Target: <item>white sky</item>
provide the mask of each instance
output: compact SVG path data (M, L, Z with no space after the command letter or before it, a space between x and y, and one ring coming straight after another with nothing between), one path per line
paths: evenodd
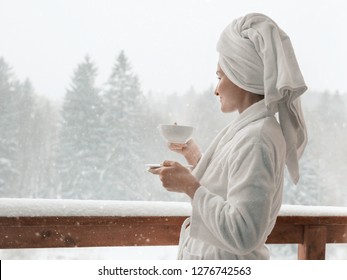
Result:
M18 78L23 80L27 77L31 80L37 92L56 100L61 99L70 83L73 71L88 52L99 69L99 83L106 81L114 61L120 50L124 49L140 79L144 92L151 90L156 94L179 92L186 92L192 84L197 90L204 90L216 81L215 76L217 57L215 46L219 36L224 27L235 18L250 12L262 12L273 18L290 36L306 81L310 89L338 91L347 94L347 34L347 1L341 0L212 0L208 1L198 0L24 0L0 0L0 54L12 67Z

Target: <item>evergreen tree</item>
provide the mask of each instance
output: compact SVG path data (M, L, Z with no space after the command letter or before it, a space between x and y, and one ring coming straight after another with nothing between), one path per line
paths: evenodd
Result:
M19 129L19 125L18 98L20 94L18 90L18 82L14 77L10 67L3 58L0 58L0 196L15 197L21 194L18 188L18 182L20 175L18 168L19 152L19 145L18 141Z
M321 187L320 196L320 205L341 206L346 206L346 194L345 182L347 179L347 166L344 164L347 159L347 151L345 143L346 133L347 128L346 124L347 120L346 116L346 104L341 95L337 93L334 94L327 92L320 94L316 94L316 98L319 102L306 117L309 130L309 138L313 144L309 151L312 156L312 160L311 164L316 170L318 179Z
M145 105L143 96L140 89L138 78L133 72L126 56L122 50L115 62L105 90L104 99L105 108L104 123L104 128L106 132L105 145L106 153L103 180L108 197L116 199L143 199L146 194L143 188L144 178L143 174L144 166L144 149L142 141L145 126L144 109Z
M55 136L52 137L50 132L55 126L55 119L52 121L51 115L54 110L47 110L42 118L37 117L44 107L41 103L37 103L38 99L34 92L33 86L28 79L23 83L15 79L13 74L10 68L3 58L0 58L0 96L1 100L0 109L0 195L4 197L45 197L49 192L47 181L51 178L51 171L48 175L45 171L52 166L52 144L55 140ZM37 128L42 126L43 121L47 124L45 130L38 130Z
M310 142L306 151L300 161L300 179L297 185L292 182L287 171L284 181L284 185L283 204L298 205L306 205L315 206L320 205L321 193L322 187L319 178L317 161L311 157L309 151L308 153Z
M30 182L30 197L53 198L57 198L57 185L54 181L54 162L58 138L57 131L59 110L48 100L40 96L35 96L35 100L34 111L32 120L30 140L31 146L31 152L29 170L29 175L25 182Z
M18 94L17 104L18 112L18 117L19 131L17 136L18 146L18 154L20 158L18 160L18 169L20 176L19 175L18 187L21 191L21 195L24 197L31 197L33 179L35 176L35 171L31 170L32 162L34 162L33 155L33 136L32 129L34 122L34 90L30 80L27 79L23 84L17 84L16 86Z
M62 119L61 124L60 139L57 157L57 170L60 180L60 193L63 198L69 198L88 199L95 198L95 189L100 186L100 179L102 160L102 154L100 150L100 144L103 138L101 122L102 112L102 105L99 91L95 85L95 81L97 74L97 68L87 55L83 62L78 65L73 77L71 86L64 99L61 115Z

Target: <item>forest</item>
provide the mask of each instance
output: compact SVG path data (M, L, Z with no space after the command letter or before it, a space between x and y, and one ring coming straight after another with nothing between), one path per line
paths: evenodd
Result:
M222 114L219 109L219 102L213 93L213 86L202 92L196 92L192 86L186 93L161 94L160 98L150 93L143 93L137 76L124 52L123 50L116 57L108 79L100 86L96 84L98 73L97 66L87 54L73 72L62 103L58 104L36 93L29 79L22 82L17 79L14 72L4 58L0 58L0 197L134 200L185 200L184 196L171 194L163 191L157 179L146 171L145 163L159 163L166 159L184 161L179 156L167 149L166 144L159 134L157 128L159 123L172 123L187 124L197 127L194 137L204 150L216 134L235 117L234 114ZM347 149L344 142L346 136L347 124L346 95L328 92L308 92L303 95L302 101L309 134L309 142L301 163L301 179L297 187L286 178L284 204L347 206L347 194L345 185L347 174Z
M35 92L35 88L28 78L24 82L17 79L14 71L4 57L0 58L0 196L10 198L92 199L101 200L167 200L188 201L184 195L169 193L163 190L157 177L148 173L145 167L145 163L159 163L166 159L184 161L178 155L168 150L167 145L158 133L157 126L161 123L176 123L196 126L194 137L204 151L216 133L235 118L234 114L224 114L220 112L218 99L214 95L213 85L202 92L198 92L192 87L183 93L164 93L160 96L143 92L137 75L133 72L131 64L123 50L116 57L108 78L102 85L97 84L98 72L97 64L87 54L75 68L61 104L54 102ZM347 95L327 90L319 92L309 90L303 96L302 101L309 137L308 145L300 163L301 177L299 184L295 186L286 175L283 204L312 205L347 206L347 148L345 144L347 125Z

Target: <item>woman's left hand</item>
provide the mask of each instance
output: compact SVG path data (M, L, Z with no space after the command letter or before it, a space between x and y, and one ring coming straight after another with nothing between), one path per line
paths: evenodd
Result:
M163 185L168 191L185 193L193 199L195 192L200 186L199 181L193 176L189 170L178 162L170 161L164 161L161 168L149 169L149 172L158 175Z
M168 146L170 150L178 153L183 155L186 158L187 162L195 167L200 159L202 155L202 154L199 147L193 139L190 139L187 143L183 144L168 143Z

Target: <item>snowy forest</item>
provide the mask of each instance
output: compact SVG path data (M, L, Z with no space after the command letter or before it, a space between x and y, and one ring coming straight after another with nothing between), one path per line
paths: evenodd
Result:
M194 138L204 150L216 134L236 116L232 114L224 114L220 112L218 99L214 96L213 85L202 92L198 92L192 87L183 93L161 93L142 92L140 80L123 50L114 58L114 63L107 80L98 83L98 66L87 54L71 74L70 84L66 86L65 96L61 103L54 102L36 93L35 86L29 80L21 81L16 78L15 70L4 58L0 57L0 195L7 198L44 198L69 199L186 201L187 197L181 194L175 194L164 191L157 177L147 173L145 163L160 163L167 158L183 162L183 158L167 149L167 145L159 135L157 127L159 123L175 123L196 126ZM308 146L300 163L301 169L301 180L297 186L293 185L289 179L285 179L284 204L312 205L347 206L347 149L345 142L347 131L347 94L327 91L315 92L309 90L303 97L302 102L309 135ZM290 247L279 251L293 250Z

